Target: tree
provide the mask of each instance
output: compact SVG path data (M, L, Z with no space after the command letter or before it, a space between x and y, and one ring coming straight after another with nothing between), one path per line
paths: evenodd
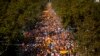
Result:
M76 32L75 33L76 39L78 43L78 48L77 49L79 53L80 51L80 55L83 56L87 55L88 56L93 56L91 55L95 56L93 55L98 56L99 54L99 48L97 47L100 47L99 42L97 39L99 38L98 32L99 32L98 28L99 30L99 24L98 26L100 19L98 19L99 17L99 11L100 7L98 7L100 4L99 3L95 3L94 1L87 0L89 1L85 0L84 1L82 0L78 1L80 0L73 0L75 1L71 1L70 10L70 14L66 14L66 16L69 15L71 16L67 16L71 19L69 23L69 24L72 28L74 26L76 28Z
M0 0L0 48L1 46L0 51L0 55L5 51L5 47L8 47L8 45L11 46L9 45L13 46L12 45L20 43L21 40L22 42L23 36L22 34L24 26L28 23L26 22L32 22L33 23L37 20L35 18L37 14L36 13L40 11L39 8L41 7L35 5L39 5L40 1L39 3L39 0L34 1L32 0ZM12 48L7 52L9 53L11 49L13 50ZM14 52L16 50L12 51ZM13 47L15 48L14 45ZM29 24L30 26L30 23Z

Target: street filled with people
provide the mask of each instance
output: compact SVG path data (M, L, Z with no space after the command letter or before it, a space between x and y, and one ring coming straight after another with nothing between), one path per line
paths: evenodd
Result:
M51 3L48 3L45 8L41 15L40 17L39 15L39 19L42 21L37 22L35 26L35 29L34 29L30 31L24 32L23 34L25 37L25 39L23 43L22 44L21 49L23 53L23 56L75 56L75 51L74 49L76 44L75 41L74 37L71 32L68 32L70 31L64 29L62 24L61 23L61 18L57 16L53 9L52 10Z

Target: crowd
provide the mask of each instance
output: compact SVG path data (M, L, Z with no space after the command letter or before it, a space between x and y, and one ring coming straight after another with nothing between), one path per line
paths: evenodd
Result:
M53 9L49 8L48 10L48 7L50 7L50 3L47 8L46 7L46 11L45 9L42 14L39 18L41 19L41 21L36 23L35 30L34 28L31 32L29 31L30 32L25 32L23 33L26 38L24 39L26 39L24 43L22 43L22 49L24 53L25 51L25 55L28 56L74 56L75 54L74 55L74 50L75 44L73 35L69 32L64 30L60 21L60 19L56 14ZM28 53L33 53L31 54ZM27 52L27 55L26 54Z

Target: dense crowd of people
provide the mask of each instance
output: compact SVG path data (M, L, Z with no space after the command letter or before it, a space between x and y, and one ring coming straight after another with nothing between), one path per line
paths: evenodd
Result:
M38 18L42 20L41 21L36 23L35 29L32 29L34 30L28 32L24 32L23 35L26 37L24 43L22 43L22 48L21 48L24 54L26 54L23 56L73 56L75 55L74 50L75 44L73 35L68 31L66 31L63 27L61 23L61 19L58 17L54 11L51 6L51 3L48 3L45 9L42 13L42 15Z

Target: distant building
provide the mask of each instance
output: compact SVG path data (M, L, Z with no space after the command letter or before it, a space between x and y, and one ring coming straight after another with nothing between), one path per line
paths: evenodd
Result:
M99 0L95 0L95 2L99 2Z

